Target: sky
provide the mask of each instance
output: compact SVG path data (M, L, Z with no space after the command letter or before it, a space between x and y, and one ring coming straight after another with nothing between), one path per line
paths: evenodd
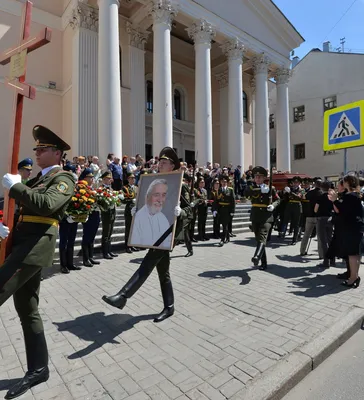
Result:
M364 13L364 0L273 0L306 41L299 48L295 49L295 56L302 58L313 48L318 48L322 49L322 43L326 41L330 41L332 45L333 51L340 46L340 39L346 37L346 42L344 46L345 51L364 53L364 25L363 21ZM351 5L350 9L345 16L344 14Z

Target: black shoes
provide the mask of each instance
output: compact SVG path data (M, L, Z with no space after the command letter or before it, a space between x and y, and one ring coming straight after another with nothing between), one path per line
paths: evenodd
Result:
M112 306L117 308L122 309L125 307L127 300L127 299L124 295L120 293L120 295L118 292L118 294L110 296L108 296L104 295L102 298L103 301Z
M46 367L30 372L28 371L23 378L19 381L9 390L5 396L7 400L16 398L20 396L26 392L31 388L41 383L46 382L49 378L49 370L47 366Z
M189 251L185 256L186 258L189 257L193 256L193 251Z
M157 323L161 322L166 319L172 316L173 316L174 312L174 306L172 306L164 308L162 312L152 321L156 323Z
M126 253L131 254L133 253L132 249L129 247L126 248Z
M343 282L342 281L342 285L348 288L354 288L354 289L359 287L361 279L359 276L353 283L349 284L347 280Z
M199 241L197 239L193 238L192 237L191 242L193 242L197 243Z
M135 247L131 247L132 252L139 252L140 250L139 249Z
M61 273L65 274L69 274L70 273L69 269L65 266L62 266L61 269Z
M82 269L82 268L78 266L71 264L73 265L68 265L67 267L69 271L78 271Z
M94 265L99 265L100 263L100 261L96 261L94 258L94 243L92 243L88 245L89 255L89 261Z
M220 247L223 247L224 243L223 239L222 241L219 241L221 242L217 245Z

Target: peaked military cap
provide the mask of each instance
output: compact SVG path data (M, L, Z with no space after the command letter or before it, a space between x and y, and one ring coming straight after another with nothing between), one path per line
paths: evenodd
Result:
M302 181L301 177L297 176L293 176L295 177L292 177L291 182L298 181L298 182L302 182Z
M312 182L312 178L307 177L302 179L302 183L311 183Z
M66 171L72 172L75 173L76 171L76 166L68 162L68 164L67 162L65 166L64 164L63 170Z
M33 135L35 142L36 140L34 151L38 148L54 148L58 150L64 151L72 149L71 147L58 136L53 132L47 128L41 125L36 125L33 129Z
M260 166L257 166L253 168L252 172L253 176L260 176L258 175L262 176L267 177L268 174L266 169L265 168Z
M320 181L322 181L322 178L320 177L314 177L313 180L313 182Z
M183 179L188 181L189 182L193 181L192 180L192 178L189 174L186 173L183 175Z
M180 167L180 161L176 153L172 148L168 147L164 147L161 151L159 155L159 159L166 159L171 161L174 165L174 170L178 170Z
M82 180L87 177L94 177L93 172L91 168L85 168L82 172L79 177L79 180Z
M135 178L135 175L133 173L129 173L127 176L128 180L130 178Z
M33 170L32 169L33 165L33 160L30 158L25 158L25 159L18 163L18 170L23 169Z
M112 174L111 171L107 170L103 172L101 176L102 179L107 178L112 178Z

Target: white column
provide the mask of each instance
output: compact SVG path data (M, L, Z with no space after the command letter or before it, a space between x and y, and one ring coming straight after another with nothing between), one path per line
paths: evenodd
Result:
M70 25L74 30L73 43L72 68L72 153L74 156L79 155L98 155L98 86L97 82L98 72L98 14L94 9L83 3L78 3L71 16Z
M98 98L99 132L99 155L103 160L109 153L113 153L117 156L122 157L122 127L121 104L121 90L119 52L119 23L118 18L119 0L98 0L99 10L99 63L98 78L99 94Z
M261 166L268 169L270 168L270 156L269 133L269 115L268 92L268 66L270 62L268 58L262 54L253 58L253 65L255 73L256 86L255 115L255 163L257 166Z
M256 127L255 124L255 104L256 106L255 99L255 94L256 88L255 81L255 77L252 77L250 81L251 93L252 98L251 99L251 112L252 130L252 159L251 163L253 166L256 165L255 160L255 145L256 147L255 138Z
M291 171L291 158L290 131L289 108L289 94L288 83L290 75L290 70L282 68L277 70L275 76L277 92L276 122L277 152L277 170L282 171Z
M165 146L173 147L173 112L172 89L171 66L171 38L170 40L171 24L173 19L177 13L177 9L171 4L170 0L153 0L151 5L150 14L153 19L153 44L154 48L153 61L153 154L156 154Z
M219 161L222 166L227 165L229 161L228 154L228 144L226 139L226 135L228 131L228 116L229 112L228 109L229 107L228 102L229 98L228 85L228 71L225 71L215 76L219 84L220 90L219 102L220 118L219 128L220 150L220 159ZM218 161L217 159L213 161Z
M244 51L244 46L238 39L232 39L223 45L223 50L228 59L229 72L229 76L228 127L228 162L233 164L234 167L241 165L244 169L244 131L243 108L243 74L242 67Z
M127 137L122 141L128 144L127 151L124 145L124 152L134 155L139 154L145 156L145 110L146 106L145 95L145 55L144 46L147 40L149 33L138 28L127 22L126 25L126 31L128 35L128 45L123 48L122 59L127 65L123 72L122 77L123 87L127 87L131 90L122 98L126 100L125 109L128 109L128 115L123 115L123 121L129 118Z
M206 165L207 162L213 162L212 114L211 76L211 40L215 37L216 33L211 24L204 20L197 21L187 30L190 36L195 42L195 96L195 149L197 156L200 165Z

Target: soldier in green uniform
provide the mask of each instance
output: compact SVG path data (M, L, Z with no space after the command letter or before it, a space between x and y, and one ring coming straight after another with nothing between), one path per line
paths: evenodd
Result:
M300 226L298 238L300 241L302 233L305 231L306 222L306 218L311 215L310 214L310 208L311 210L310 202L307 198L306 200L306 195L311 189L312 178L304 178L302 181L302 195L301 199L302 209L302 213L300 221Z
M174 297L171 279L169 270L170 262L170 252L166 250L150 249L141 264L139 268L129 280L116 295L108 296L103 296L103 300L110 305L122 309L125 307L128 298L132 297L147 279L155 267L157 268L163 300L164 308L160 314L154 320L154 322L160 322L168 318L174 314ZM174 212L178 219L175 234L175 240L183 230L186 225L185 220L190 218L192 214L192 208L190 202L189 191L187 185L182 185L180 200L180 205L175 207ZM158 168L160 173L167 173L180 168L180 162L177 155L171 147L165 147L161 152L159 156L159 163Z
M197 205L196 205L198 217L198 225L199 241L206 241L210 239L206 235L206 225L208 209L207 196L207 191L205 188L205 182L202 177L198 182L198 189L196 189L196 197Z
M219 245L221 247L226 243L230 242L229 229L229 224L235 212L235 197L234 190L227 186L228 181L228 177L223 174L220 178L220 184L221 186L218 193L217 201L217 213L219 217L219 221L222 226L222 236Z
M188 252L184 257L189 257L193 255L193 250L191 234L191 225L195 223L194 216L195 210L194 195L191 196L191 189L192 177L185 173L183 177L183 182L181 190L181 208L190 208L189 213L180 221L181 229L178 235L176 233L176 241L184 241L187 248Z
M109 208L105 210L101 210L102 232L102 251L104 259L112 259L118 255L111 251L111 238L113 230L116 217L116 208L114 203ZM111 184L112 182L112 173L108 170L101 175L102 183L100 188L107 188L112 190Z
M300 186L301 180L300 176L296 176L292 178L292 188L287 187L284 189L288 202L286 206L285 211L283 223L281 229L280 235L283 239L285 236L288 224L290 221L290 227L293 231L293 237L291 245L295 245L297 243L299 232L299 227L302 211L302 206L301 202L302 196L302 190Z
M264 270L267 268L266 245L269 232L274 221L273 211L278 205L280 200L273 186L270 190L270 186L264 184L264 180L267 176L267 171L264 167L257 166L252 171L254 182L246 188L246 196L251 197L252 208L250 218L257 245L252 261L255 266L258 266L261 260L261 265L259 269Z
M128 178L128 184L123 187L124 197L124 203L126 204L124 212L125 226L125 245L127 253L131 253L134 251L139 251L136 248L128 246L128 242L130 231L132 221L132 217L131 210L135 206L136 200L136 196L135 175L133 174L129 174L127 180Z
M209 200L211 203L211 209L213 216L213 237L216 239L220 238L220 226L219 217L217 212L218 208L218 194L220 186L219 180L215 178L212 185L212 189L209 196Z
M63 217L68 204L74 192L75 183L71 174L60 167L63 152L70 149L69 145L47 128L38 125L33 128L33 136L36 142L35 149L36 162L42 170L36 177L28 181L26 185L21 182L21 175L6 174L3 178L2 183L5 189L9 190L9 196L21 204L19 220L13 231L11 251L0 268L0 306L10 297L13 296L15 306L21 322L24 336L27 364L27 371L24 377L11 388L6 395L5 399L12 399L19 396L35 385L47 381L49 377L48 360L48 353L42 320L38 312L39 294L42 267L51 267L53 261L59 224ZM4 226L0 224L0 236L4 238Z

